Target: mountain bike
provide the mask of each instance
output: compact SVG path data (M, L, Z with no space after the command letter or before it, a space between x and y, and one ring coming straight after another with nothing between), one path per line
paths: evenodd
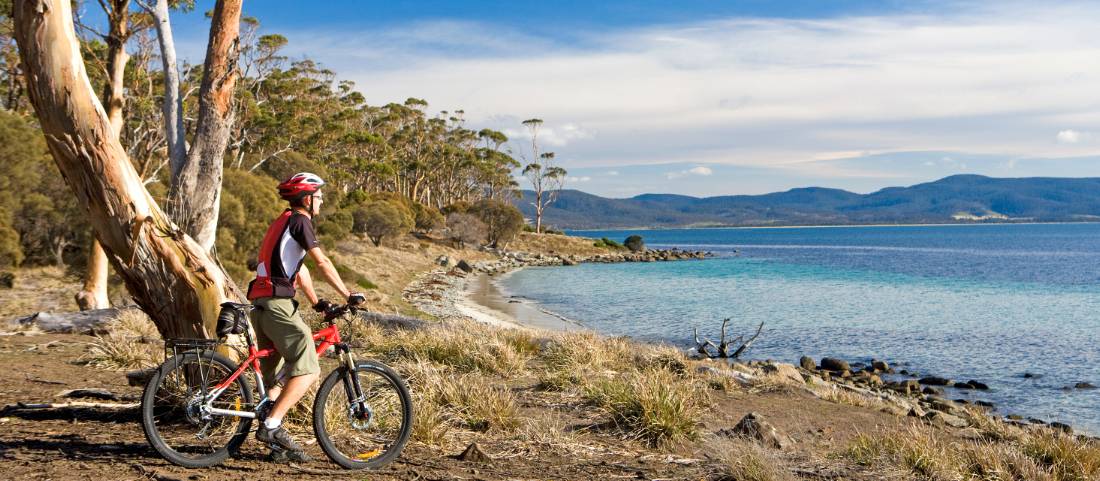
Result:
M260 372L259 360L275 353L274 349L259 350L248 327L249 304L224 303L218 320L233 323L229 332L243 334L247 343L248 358L238 364L219 352L220 340L178 339L166 341L166 347L174 352L155 372L145 386L141 404L142 427L148 441L159 454L172 463L189 468L209 467L224 462L231 454L235 454L251 432L252 420L264 418L274 402L268 398ZM324 327L312 334L320 358L328 351L339 363L322 381L313 404L312 423L318 444L331 460L347 469L378 468L396 459L409 439L413 423L412 401L405 381L388 366L373 360L356 361L348 344L342 340L336 320L358 311L353 305L334 307L324 314ZM244 374L252 370L255 389Z

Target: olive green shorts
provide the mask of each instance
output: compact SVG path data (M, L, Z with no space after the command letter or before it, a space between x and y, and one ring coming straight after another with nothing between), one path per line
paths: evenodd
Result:
M296 302L290 298L269 297L257 299L252 304L258 307L251 312L252 324L257 337L257 344L260 349L274 348L278 353L260 360L261 371L265 384L268 388L276 385L277 381L284 382L291 377L320 373L318 357L310 328L302 319L298 312Z

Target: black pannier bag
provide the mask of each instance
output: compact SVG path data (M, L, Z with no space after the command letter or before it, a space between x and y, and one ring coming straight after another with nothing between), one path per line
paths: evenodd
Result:
M247 328L246 324L247 320L246 314L232 303L227 302L220 305L222 306L218 317L216 331L218 337L224 337L230 334L243 334Z

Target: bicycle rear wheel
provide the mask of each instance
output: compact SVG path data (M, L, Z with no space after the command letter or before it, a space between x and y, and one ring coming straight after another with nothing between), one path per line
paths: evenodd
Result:
M358 363L354 373L345 367L334 370L325 379L318 391L313 410L313 420L316 437L327 456L342 467L349 469L377 468L387 464L399 456L410 436L413 423L412 401L404 380L387 366L372 360Z
M253 419L228 416L204 416L200 408L203 399L216 385L229 378L236 368L232 362L222 355L211 351L190 351L171 358L162 365L146 385L141 404L143 429L147 439L156 451L171 463L190 468L209 467L224 461L245 441ZM244 376L239 376L212 405L216 408L249 411L254 410L252 390Z

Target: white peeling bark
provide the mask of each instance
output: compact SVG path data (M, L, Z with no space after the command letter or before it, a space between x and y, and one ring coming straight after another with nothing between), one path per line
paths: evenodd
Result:
M16 38L27 81L27 90L53 157L66 181L88 213L88 217L111 262L137 303L154 321L164 337L208 337L213 332L219 303L233 297L225 273L207 251L169 221L146 190L113 131L104 108L94 94L86 73L75 33L69 0L16 0L13 7Z

